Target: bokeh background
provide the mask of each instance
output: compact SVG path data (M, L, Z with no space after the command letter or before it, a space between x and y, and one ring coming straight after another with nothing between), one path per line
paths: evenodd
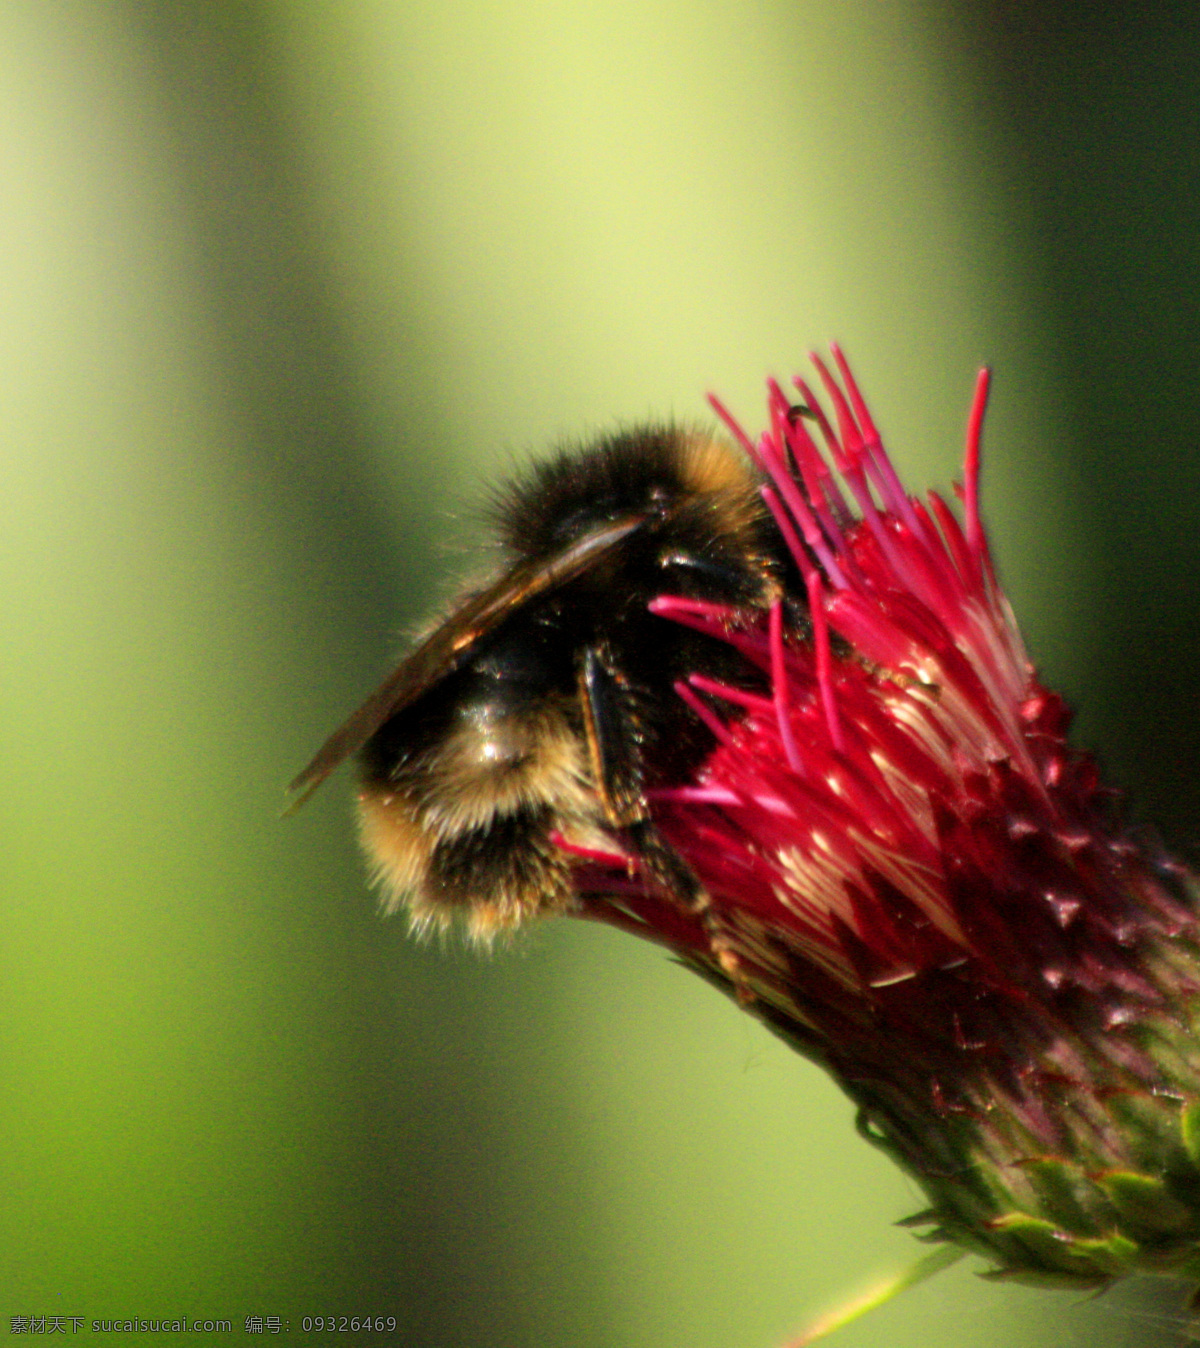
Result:
M809 346L842 340L910 481L944 486L955 476L972 376L983 359L998 370L986 445L986 509L1003 575L1044 672L1080 707L1080 731L1173 845L1195 855L1200 475L1195 412L1200 261L1200 25L1189 7L704 0L179 4L8 1L0 10L0 1015L0 1315L165 1316L281 1316L299 1342L303 1315L394 1315L404 1345L769 1348L803 1317L917 1247L891 1224L922 1205L918 1193L853 1133L850 1107L821 1076L655 950L585 924L550 924L494 959L415 943L375 912L354 851L348 783L337 779L296 818L279 821L283 785L390 665L404 632L471 564L479 483L553 440L651 416L701 417L710 386L755 425L764 375L798 369ZM1168 1303L1141 1289L1096 1301L985 1284L963 1265L841 1335L844 1346L1175 1343Z

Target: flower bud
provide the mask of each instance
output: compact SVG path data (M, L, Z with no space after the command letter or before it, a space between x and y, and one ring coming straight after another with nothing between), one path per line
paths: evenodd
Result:
M1069 709L1038 681L995 575L978 508L979 437L989 378L981 372L971 413L960 518L936 493L921 501L903 490L851 373L835 347L836 377L814 357L832 420L802 379L798 409L772 384L768 428L756 444L715 404L770 483L763 492L802 578L809 604L780 602L754 626L712 605L662 595L653 610L727 641L762 675L759 693L696 673L677 690L712 730L717 745L690 781L652 794L653 823L699 879L704 894L691 913L650 884L634 885L599 853L578 865L580 911L661 942L834 1078L858 1107L860 1132L892 1157L926 1192L929 1207L910 1220L929 1235L985 1256L995 1277L1094 1288L1132 1270L1200 1277L1200 1073L1197 1069L1197 885L1192 873L1128 830L1092 759L1068 745Z

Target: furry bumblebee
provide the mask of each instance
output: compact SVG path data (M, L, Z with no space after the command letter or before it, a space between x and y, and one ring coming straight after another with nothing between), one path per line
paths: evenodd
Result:
M472 937L486 941L536 915L564 911L572 904L572 847L622 851L680 904L700 912L707 902L695 876L653 826L647 793L686 780L712 746L712 736L673 688L696 671L745 687L761 678L729 644L652 613L647 604L659 594L677 595L758 613L795 589L789 559L759 493L760 475L738 450L706 436L669 427L640 429L610 436L581 451L562 451L498 491L491 511L508 563L490 584L464 594L366 702L333 734L291 786L301 802L347 757L359 755L361 838L389 909L405 902L417 929L444 928L461 918Z

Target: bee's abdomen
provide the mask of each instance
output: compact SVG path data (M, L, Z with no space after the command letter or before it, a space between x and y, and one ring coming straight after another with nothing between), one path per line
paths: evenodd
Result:
M452 698L401 717L403 724L384 726L364 754L359 806L363 840L389 908L405 902L417 927L444 927L460 916L473 936L485 939L538 913L563 910L570 901L569 863L552 841L554 833L575 834L596 811L574 700L565 696L537 695L519 679L477 668L469 671Z

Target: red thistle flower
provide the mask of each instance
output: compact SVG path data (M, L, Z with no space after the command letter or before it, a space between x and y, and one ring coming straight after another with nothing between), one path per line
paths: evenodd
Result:
M1096 1287L1134 1269L1200 1277L1200 1081L1194 1049L1200 970L1195 880L1189 872L1127 832L1091 758L1067 745L1068 708L1038 682L993 569L978 506L979 438L989 379L981 372L969 423L961 520L936 493L919 502L903 490L845 360L833 349L840 380L813 358L834 421L800 379L801 409L770 385L770 427L755 445L716 400L716 409L769 480L764 494L807 584L812 618L804 622L778 605L758 628L715 606L663 595L653 610L728 641L770 677L770 695L756 695L696 675L677 689L715 734L718 744L692 782L654 795L654 821L706 887L708 907L693 916L628 874L628 858L592 853L578 856L579 911L663 943L835 1077L859 1108L861 1131L905 1168L928 1194L930 1235L987 1256L997 1275Z

